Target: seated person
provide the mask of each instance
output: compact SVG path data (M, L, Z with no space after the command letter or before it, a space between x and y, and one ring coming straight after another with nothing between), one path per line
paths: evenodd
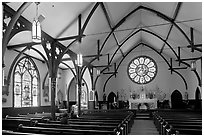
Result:
M62 116L60 120L61 124L68 124L68 113L66 111Z

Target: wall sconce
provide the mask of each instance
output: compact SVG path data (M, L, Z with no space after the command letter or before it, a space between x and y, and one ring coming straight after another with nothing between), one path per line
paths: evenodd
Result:
M196 69L196 60L192 60L194 61L191 61L191 71L197 70Z
M57 75L57 78L60 79L61 79L61 75L60 71Z
M100 75L100 70L96 70L97 77L98 76Z

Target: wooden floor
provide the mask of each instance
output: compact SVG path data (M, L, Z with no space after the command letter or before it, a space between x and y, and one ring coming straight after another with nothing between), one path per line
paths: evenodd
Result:
M136 119L135 118L134 123L131 129L130 134L131 135L159 135L159 133L156 128L153 122L153 120L149 119L150 120L146 119Z

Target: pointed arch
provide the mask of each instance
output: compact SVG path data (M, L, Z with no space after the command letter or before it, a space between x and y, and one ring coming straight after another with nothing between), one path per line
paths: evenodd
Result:
M171 97L172 109L178 109L183 108L182 97L182 95L180 91L176 90L174 90L171 95Z
M76 87L77 83L76 85L77 82L75 77L73 77L68 86L67 94L69 98L66 100L70 101L69 100L71 97L76 99L75 100L77 103L78 98L77 96L78 92L76 92L78 88ZM87 108L88 106L88 97L89 99L88 92L89 94L88 90L88 86L85 80L83 78L82 80L82 86L81 101L81 105Z
M39 72L35 63L32 59L26 56L24 57L22 57L16 64L14 68L13 79L13 106L16 107L32 107L39 106L40 104L40 77Z
M201 95L200 90L197 86L195 93L195 100L200 100L201 99Z
M170 68L170 65L166 58L161 54L160 54L159 53L159 52L150 46L146 44L141 42L141 43L138 44L129 51L128 50L128 54L127 52L126 54L119 63L116 69L116 72L118 70L121 64L127 55L131 53L130 52L142 44L145 46L149 47L150 48L155 51L158 55L161 55L159 56L162 57L162 58ZM184 77L178 72L174 70L172 71L179 75L182 79L185 85L186 89L188 89L188 86L186 81ZM105 92L105 89L108 82L113 75L114 77L114 74L113 74L110 76L109 77L106 81L103 88L103 92Z

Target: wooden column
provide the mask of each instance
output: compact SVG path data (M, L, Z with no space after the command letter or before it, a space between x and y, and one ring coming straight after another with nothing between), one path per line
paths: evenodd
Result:
M56 92L56 84L57 84L56 82L58 66L58 62L56 58L56 54L55 49L56 51L56 46L54 42L52 42L50 43L52 48L51 49L51 57L49 59L49 72L51 80L51 112L52 120L55 120L56 106L55 102Z
M67 96L67 105L68 113L70 113L70 109L69 104L70 106L69 101L69 90L67 89L69 89L67 85L66 84Z
M92 91L89 92L88 90L89 97L88 104L88 109L94 109L95 107L95 100L91 101L90 100L90 92L93 92L94 96L93 100L95 97L95 90L94 83L94 79L93 72L94 74L93 70L94 72L93 68L90 68L90 74L91 78L92 88L91 87Z
M56 90L56 86L57 82L56 84L56 78L55 77L51 77L51 112L52 120L55 120L55 114L56 110L55 101L55 96L56 92L55 94Z
M80 117L81 113L81 84L82 80L81 75L81 69L78 65L77 68L77 77L78 91L78 114Z

